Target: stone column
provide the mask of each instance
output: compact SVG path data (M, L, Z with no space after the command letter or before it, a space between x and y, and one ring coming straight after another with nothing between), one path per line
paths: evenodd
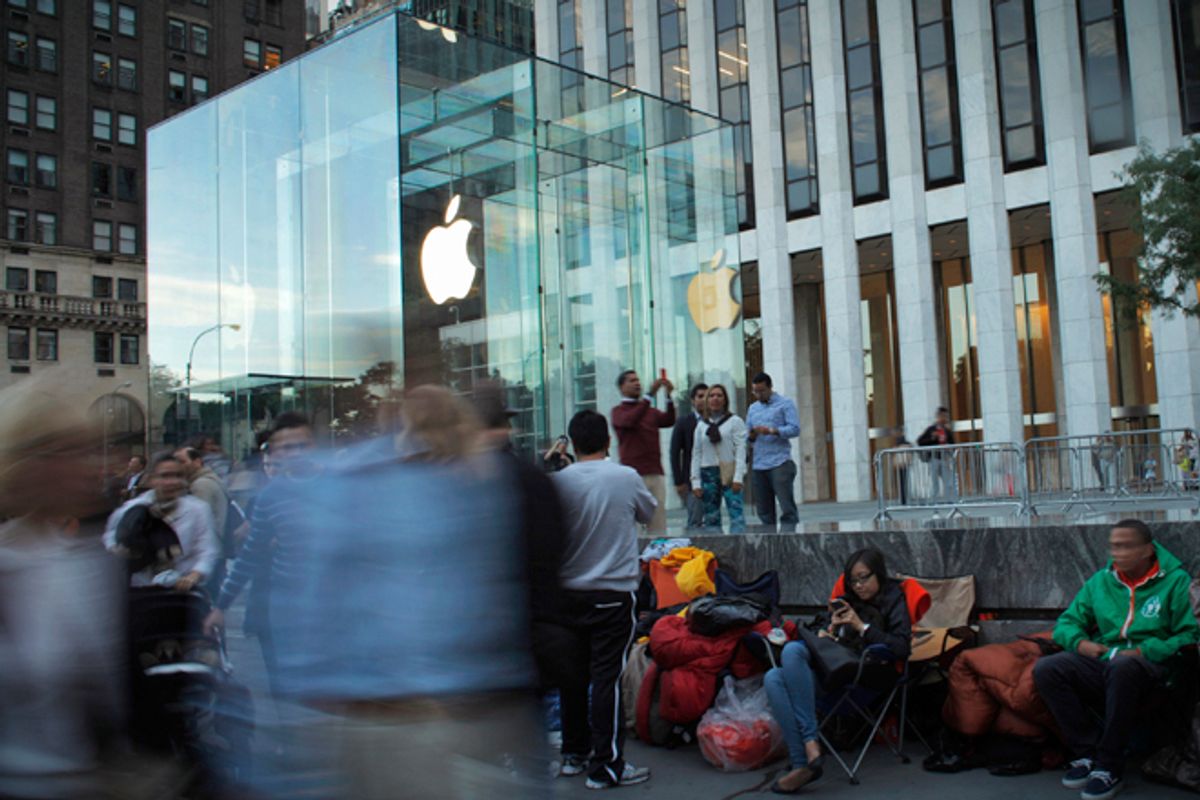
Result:
M921 111L914 20L911 3L881 3L877 7L879 30L892 32L881 38L880 49L887 138L893 261L902 401L906 436L914 442L938 406L946 403L940 368L937 303L933 277L930 235L926 214Z
M1103 310L1094 276L1099 270L1099 253L1090 168L1085 95L1075 0L1038 0L1036 23L1044 118L1056 282L1060 299L1058 325L1060 359L1063 371L1066 409L1059 409L1060 430L1071 435L1093 435L1110 427L1111 420Z
M1005 202L1004 176L991 15L989 0L954 0L953 6L967 207L967 221L976 317L977 349L984 434L990 442L1020 442L1024 439L1019 357L1017 348L1009 225Z
M863 348L860 313L861 302L850 163L850 151L843 53L843 38L838 4L821 2L809 4L816 136L820 198L829 382L837 498L844 503L870 499L871 474L863 365Z
M1182 122L1178 96L1171 13L1169 0L1126 0L1125 17L1132 85L1138 88L1133 95L1135 123L1139 138L1147 142L1156 152L1176 147L1182 143ZM1176 314L1155 313L1152 318L1160 423L1163 428L1195 427L1200 423L1200 321ZM1195 299L1193 286L1189 293Z

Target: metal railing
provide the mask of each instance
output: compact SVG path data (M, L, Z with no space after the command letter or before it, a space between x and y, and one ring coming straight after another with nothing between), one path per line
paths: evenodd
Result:
M1053 509L1059 513L1094 512L1120 504L1152 505L1185 500L1194 505L1193 513L1200 513L1200 450L1193 439L1186 439L1184 429L1160 430L1156 429L1085 436L1039 437L1022 443L973 443L934 447L901 447L878 451L874 460L879 511L876 519L886 520L902 511L931 511L951 517L965 514L968 508L993 508L1031 516Z

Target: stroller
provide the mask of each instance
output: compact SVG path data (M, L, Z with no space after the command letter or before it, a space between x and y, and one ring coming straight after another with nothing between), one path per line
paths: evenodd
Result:
M131 588L129 612L133 670L134 739L148 751L179 760L189 775L189 784L200 794L220 795L222 788L245 779L249 770L253 729L253 705L249 690L234 680L221 638L203 634L203 621L211 609L207 596L199 590L185 593L161 588Z

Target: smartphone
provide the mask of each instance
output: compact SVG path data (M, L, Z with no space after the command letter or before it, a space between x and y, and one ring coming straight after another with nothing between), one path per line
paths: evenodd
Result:
M848 606L847 601L842 598L837 598L831 601L831 609L835 612L839 611Z
M659 378L663 381L667 380L667 370L664 368L660 368L659 373Z

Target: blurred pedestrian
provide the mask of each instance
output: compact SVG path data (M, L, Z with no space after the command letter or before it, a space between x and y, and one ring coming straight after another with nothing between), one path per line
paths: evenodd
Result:
M687 528L697 528L704 524L704 509L703 502L693 494L691 481L693 448L695 433L699 420L705 415L708 386L703 383L697 383L691 389L689 396L691 403L690 413L679 416L673 429L669 453L673 482L676 490L687 509Z
M720 531L721 527L721 504L723 498L730 521L730 533L744 531L743 498L742 493L746 462L746 424L730 410L728 393L722 384L714 384L706 392L706 415L695 428L691 470L691 484L694 497L702 501L704 527Z
M227 560L234 557L236 548L232 533L228 529L228 518L231 500L223 481L203 460L200 452L192 448L184 448L175 451L175 458L182 464L190 495L201 500L208 506L213 519L214 530L221 545L221 555L214 568L209 587L215 594L224 578Z
M122 504L146 490L145 482L147 461L144 455L134 455L130 458L123 476L123 487L120 498Z
M773 526L776 520L776 500L779 505L781 524L793 525L799 521L794 495L794 486L797 469L792 457L790 439L798 437L800 432L798 415L794 402L773 391L772 378L764 372L756 375L752 380L752 391L756 400L747 411L748 440L753 444L752 464L757 515L762 524Z
M622 396L622 402L611 410L613 430L617 433L620 463L634 469L641 477L646 487L657 502L656 511L646 527L648 533L659 534L666 531L665 505L666 493L659 429L673 427L676 418L672 395L674 386L664 372L651 385L648 393L644 395L640 378L635 370L624 370L618 377L617 386ZM666 411L654 407L656 394L661 388L666 388Z
M562 571L563 597L551 623L538 625L539 635L553 642L551 672L560 691L563 733L561 775L572 776L588 772L587 788L599 789L642 783L650 778L648 769L634 767L623 758L624 729L619 688L635 629L635 594L640 576L636 524L652 520L657 502L635 470L606 460L611 445L606 418L593 411L581 411L572 418L568 431L578 462L553 476L565 510L569 531Z
M543 469L548 472L558 472L576 462L568 449L570 440L564 435L560 435L543 455Z
M952 451L936 450L934 452L922 454L922 459L930 464L932 500L944 502L954 502L957 498L957 482L954 455ZM955 444L955 438L950 425L950 412L945 406L939 406L936 412L935 421L921 433L917 441L918 447L943 447Z

